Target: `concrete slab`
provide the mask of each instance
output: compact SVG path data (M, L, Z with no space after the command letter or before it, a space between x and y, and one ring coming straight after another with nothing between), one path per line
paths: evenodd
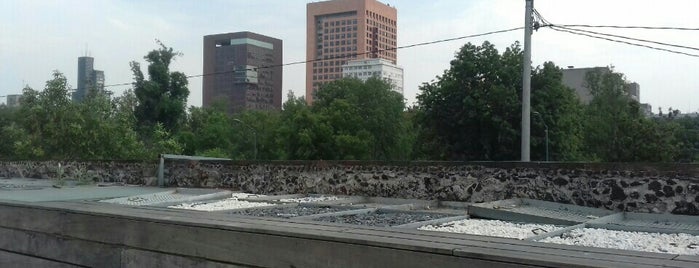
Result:
M67 201L74 200L79 200L102 199L113 198L136 195L148 194L165 191L165 188L134 186L117 186L99 187L95 185L57 188L53 188L50 184L48 187L30 190L22 190L0 191L0 200L9 200L27 202Z

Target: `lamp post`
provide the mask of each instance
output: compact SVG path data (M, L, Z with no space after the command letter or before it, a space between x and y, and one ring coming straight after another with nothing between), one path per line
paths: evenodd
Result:
M257 152L258 154L257 147L257 133L255 129L249 125L246 124L242 121L238 119L234 119L232 120L246 127L250 128L252 131L254 135L254 160L257 160Z
M537 116L540 119L544 126L545 130L545 161L548 162L549 160L549 130L547 125L541 114L537 112L533 112L533 114Z

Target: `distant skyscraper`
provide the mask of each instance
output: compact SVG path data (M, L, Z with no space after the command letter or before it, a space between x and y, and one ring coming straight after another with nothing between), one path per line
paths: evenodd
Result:
M220 101L227 105L229 113L239 112L247 109L258 110L280 110L282 97L282 40L250 32L237 32L204 36L203 82L203 107L209 107Z
M307 4L307 46L306 59L310 62L306 63L306 99L310 103L315 99L315 94L322 84L342 78L342 67L348 60L372 58L383 58L396 65L396 51L391 49L397 47L397 10L393 7L374 0L333 0Z
M6 105L9 107L19 107L21 103L21 96L23 95L16 94L6 95L6 101L7 99Z
M78 58L78 76L77 87L76 91L72 94L73 101L82 101L86 97L89 90L96 90L100 92L104 92L105 79L103 71L97 70L94 69L94 58L85 56Z
M343 73L343 77L353 77L365 81L371 77L375 77L389 81L392 85L392 89L402 95L403 93L403 69L387 60L376 58L378 59L351 60L342 66Z
M568 69L562 69L562 79L563 84L575 90L576 95L578 96L582 103L587 104L591 101L593 97L591 91L588 87L585 79L588 72L598 70L603 73L612 71L607 67L576 68L574 68L570 65ZM639 83L631 82L626 84L625 91L630 98L636 101L640 101L640 88Z

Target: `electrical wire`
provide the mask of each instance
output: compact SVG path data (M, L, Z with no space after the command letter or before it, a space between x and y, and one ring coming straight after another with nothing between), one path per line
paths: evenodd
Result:
M315 62L319 62L328 60L347 59L355 58L356 56L365 55L389 51L395 51L399 49L403 49L429 45L453 41L484 36L520 30L524 29L524 27L515 27L513 28L499 30L476 34L462 36L425 42L377 50L368 52L348 54L344 56L331 56L333 57L315 59L302 61L296 61L284 64L268 65L252 68L242 69L230 71L216 72L186 76L186 78L195 78L236 72L241 71L256 71L260 69L274 68ZM104 85L103 88L132 85L134 82L126 82L122 83ZM78 89L70 89L74 91ZM1 98L6 96L0 96Z
M547 20L536 10L534 10L534 14L543 24L539 27L546 27L556 31L568 33L598 39L646 48L693 57L699 57L699 55L680 51L663 48L616 39L610 37L620 38L634 41L651 43L655 44L681 48L695 50L699 50L699 48L685 46L660 42L656 41L640 39L617 35L596 32L592 31L568 28L568 27L556 25ZM619 28L624 27L633 27L656 28L660 29L665 27L626 26L618 26ZM679 29L692 29L690 28L683 28L673 27Z
M296 61L284 64L268 65L252 68L229 71L217 72L185 76L188 78L195 78L221 74L231 73L239 71L256 71L260 69L274 68L315 62L319 62L328 60L345 59L350 59L362 55L366 55L389 51L395 51L399 49L404 49L441 43L465 39L509 32L524 29L524 27L516 27L507 29L499 30L476 34L463 36L432 41L394 47L372 51L361 53L354 53L343 56L335 56L302 61ZM105 85L104 87L131 85L131 83L122 83L116 84Z
M588 33L598 35L613 37L625 39L635 41L650 43L655 44L667 46L680 48L699 51L699 48L681 45L667 43L661 42L630 37L612 34L602 33L593 31L577 29L567 28L569 27L555 25L551 25L552 27L556 27L562 29L570 30L580 32Z
M658 30L669 30L690 31L699 31L699 28L678 27L660 26L628 26L606 25L599 25L577 24L565 24L560 26L564 27L583 28L605 28L628 29L635 29Z
M614 42L635 46L647 48L671 53L694 57L699 57L699 55L678 51L662 48L641 44L620 40L589 34L561 28L556 26L550 26L548 27L556 31L568 33L578 35L585 36L598 39Z

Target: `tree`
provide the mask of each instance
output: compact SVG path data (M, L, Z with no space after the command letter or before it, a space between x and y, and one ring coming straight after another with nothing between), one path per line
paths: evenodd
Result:
M542 66L535 69L532 75L532 115L531 119L532 145L532 159L545 159L545 127L548 126L549 132L549 141L550 161L578 161L585 158L583 147L583 113L584 109L573 90L562 84L562 70L552 62L545 62Z
M586 108L585 147L594 160L610 162L649 161L653 162L662 161L673 161L678 155L678 143L675 139L678 126L671 124L664 124L645 118L641 111L639 103L628 96L625 90L627 84L623 74L616 72L612 68L605 70L598 69L587 73L586 78L586 84L594 97Z
M334 154L332 159L362 159L383 160L398 159L400 140L405 130L403 111L405 107L404 100L400 94L392 90L391 84L384 80L373 77L364 82L357 79L347 78L327 83L318 93L318 100L314 102L312 109L319 116L319 120L332 128L331 142Z
M510 47L501 55L490 42L484 42L480 47L468 43L462 47L451 62L451 66L442 76L438 76L435 82L422 84L418 97L417 118L423 132L420 138L432 148L425 148L432 159L458 160L515 160L519 154L518 145L519 105L518 96L521 83L518 73L521 73L521 50L517 44Z
M501 54L490 42L484 42L480 47L468 43L459 50L449 69L435 81L423 84L420 88L415 118L419 126L418 144L422 145L417 153L433 159L454 160L481 160L498 161L519 159L520 152L521 106L521 87L522 52L518 43L511 45ZM560 69L548 61L544 66L535 68L532 79L532 111L537 113L532 115L532 145L535 159L544 159L544 122L550 128L550 152L560 160L578 159L581 145L581 129L576 113L580 113L581 108L572 91L562 85Z
M321 121L320 117L313 112L303 97L295 97L293 92L289 92L287 100L283 105L281 116L281 124L278 130L278 134L280 145L284 149L281 159L301 160L333 159L332 144L331 140L332 130L327 124Z
M159 48L148 53L144 58L149 63L148 70L149 80L145 80L144 75L138 62L132 61L130 64L134 77L134 91L139 103L135 108L135 115L140 127L150 128L154 126L158 123L162 124L165 130L172 131L177 130L178 126L184 118L186 110L186 101L189 94L188 86L188 81L184 73L180 72L170 72L169 68L172 61L176 56L181 56L181 53L173 51L173 48L166 47L162 42L158 41Z

